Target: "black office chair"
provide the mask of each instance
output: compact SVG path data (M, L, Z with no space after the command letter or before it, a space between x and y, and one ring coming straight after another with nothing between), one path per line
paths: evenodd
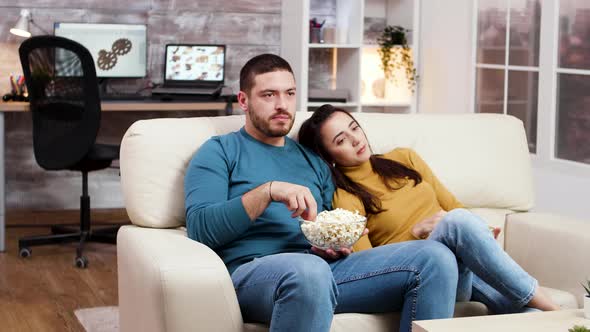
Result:
M82 195L80 199L80 229L61 226L52 226L52 235L26 237L19 239L19 255L24 258L31 256L31 246L79 242L76 254L75 265L80 268L87 268L88 260L82 253L86 242L116 243L116 233L119 226L93 230L90 226L90 198L88 194L88 172L108 168L113 161L119 158L119 146L95 143L100 126L101 110L98 82L92 56L86 48L77 42L57 36L35 36L24 41L19 49L20 58L29 95L33 124L33 138L34 152L37 163L46 170L73 170L82 172Z

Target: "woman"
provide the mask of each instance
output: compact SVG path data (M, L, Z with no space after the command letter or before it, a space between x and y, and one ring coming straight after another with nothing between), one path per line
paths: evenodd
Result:
M537 281L527 273L503 251L494 239L500 230L496 228L492 234L484 221L474 214L464 209L462 204L452 195L436 177L426 163L411 149L398 148L383 155L373 155L365 134L357 122L347 111L326 104L315 111L311 118L304 122L299 133L299 142L321 156L329 164L337 188L333 200L333 206L353 211L357 210L368 218L367 226L370 236L363 236L353 247L355 252L386 244L427 238L443 243L455 253L459 266L458 301L476 300L483 303L496 313L508 313L521 312L525 306L541 310L558 310L558 306L540 291Z

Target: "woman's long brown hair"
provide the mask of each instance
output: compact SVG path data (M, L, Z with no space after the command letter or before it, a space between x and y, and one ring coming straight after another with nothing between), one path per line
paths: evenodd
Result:
M312 116L303 123L298 134L298 141L304 146L310 149L320 156L328 165L331 171L336 187L340 188L358 197L362 202L367 214L376 214L384 211L382 208L381 200L366 187L353 181L334 165L334 161L323 144L321 134L321 129L325 122L336 112L341 112L346 114L360 126L354 117L346 110L334 107L332 105L326 104L317 109ZM384 158L380 155L373 154L370 158L370 162L373 169L380 177L388 189L393 190L397 189L391 184L399 180L410 179L414 180L414 185L418 184L422 181L422 177L417 171L406 166L398 162Z

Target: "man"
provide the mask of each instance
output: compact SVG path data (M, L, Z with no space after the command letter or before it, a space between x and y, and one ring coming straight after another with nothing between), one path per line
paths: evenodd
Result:
M217 252L228 267L245 321L269 323L271 331L329 331L334 312L362 312L369 313L402 311L401 331L409 331L412 319L451 318L456 295L457 267L454 255L444 246L433 241L415 241L384 246L357 253L345 248L337 252L311 248L302 235L295 216L314 221L318 210L330 209L334 188L327 165L317 156L286 136L294 123L296 86L291 67L283 58L271 54L263 54L250 59L241 70L238 100L246 115L245 125L237 132L215 137L203 144L190 163L185 179L186 221L189 237L207 245Z

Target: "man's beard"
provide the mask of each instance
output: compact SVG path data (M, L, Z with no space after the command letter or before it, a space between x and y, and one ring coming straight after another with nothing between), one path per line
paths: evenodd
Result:
M274 113L271 117L275 116L279 114L284 114L290 116L290 123L285 127L274 129L270 128L270 120L264 119L258 116L251 106L252 105L248 105L250 119L253 125L256 129L264 134L269 137L282 137L287 135L290 131L294 123L294 116L286 112L280 112Z

